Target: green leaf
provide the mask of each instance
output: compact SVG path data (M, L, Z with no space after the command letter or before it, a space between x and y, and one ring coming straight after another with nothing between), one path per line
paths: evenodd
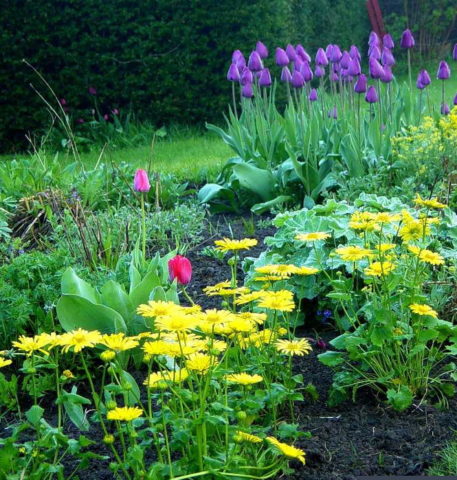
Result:
M137 383L131 374L126 371L122 371L120 375L122 385L129 385L127 397L127 401L128 405L132 406L137 404L140 398L140 390Z
M131 303L133 308L136 309L139 305L147 303L148 300L153 289L158 286L161 286L161 281L159 277L156 272L150 271L143 279L133 290L129 295Z
M76 295L63 295L60 299L57 305L57 314L60 322L65 331L69 331L80 328L88 330L98 330L102 333L108 333L127 332L127 328L123 318L120 314L111 308L100 304L95 304L84 298Z
M110 280L101 288L102 303L107 306L118 312L123 318L126 323L130 321L134 311L132 304L129 297L122 286L118 283Z
M81 403L76 403L72 401L64 401L63 404L65 411L72 422L80 431L89 431L90 425L83 410Z
M409 407L412 403L413 397L412 393L407 386L403 385L397 390L391 389L387 390L387 398L389 403L398 411L402 411Z
M242 187L256 194L265 202L272 199L275 195L274 193L275 179L271 172L267 170L260 169L250 164L244 162L238 164L233 167L233 172Z
M80 278L70 266L62 275L61 286L62 294L66 294L77 295L86 299L93 303L100 303L100 295L91 285Z
M256 214L261 214L267 211L271 210L272 207L288 202L292 200L292 196L281 195L279 196L278 196L273 199L266 202L258 203L251 207L251 211Z
M37 405L33 405L25 414L27 419L32 425L36 427L39 423L42 418L44 412L43 408Z
M324 353L319 355L318 356L318 360L323 364L327 366L333 367L341 364L344 362L344 358L342 353L332 351L328 351Z
M382 346L385 341L386 340L392 337L392 335L390 329L382 325L378 324L376 325L375 325L371 333L370 338L373 345L378 346Z

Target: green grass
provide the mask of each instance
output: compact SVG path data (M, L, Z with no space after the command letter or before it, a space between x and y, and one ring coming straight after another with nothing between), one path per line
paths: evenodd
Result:
M449 443L443 450L440 454L440 459L434 466L429 469L427 473L430 475L439 476L448 476L457 475L457 442L455 441Z

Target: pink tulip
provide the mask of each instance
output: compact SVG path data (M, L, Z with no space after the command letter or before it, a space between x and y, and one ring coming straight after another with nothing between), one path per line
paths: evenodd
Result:
M190 261L185 257L180 255L176 255L176 256L169 260L168 265L170 281L172 281L176 278L179 283L184 285L189 283L191 279L192 273L192 266Z
M147 173L144 169L138 169L135 174L134 181L134 190L138 192L148 192L150 189L150 185Z

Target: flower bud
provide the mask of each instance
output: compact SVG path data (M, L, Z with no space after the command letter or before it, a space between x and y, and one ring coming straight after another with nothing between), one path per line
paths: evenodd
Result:
M105 443L107 445L112 445L114 443L115 439L113 435L112 434L108 434L103 437L103 443Z
M410 29L406 29L402 34L401 40L400 44L401 48L408 49L413 48L415 45L415 41Z
M289 63L289 58L287 54L284 49L278 47L277 49L276 47L275 58L276 64L281 67L286 67Z
M117 407L117 403L114 400L110 400L106 402L106 407L108 410L112 410L116 408Z
M451 71L446 61L441 61L437 72L437 79L444 80L446 80L450 78Z
M138 192L147 192L151 189L150 185L147 172L143 169L138 169L135 174L134 181L134 190Z
M232 63L229 68L227 75L227 80L233 82L239 82L240 80L240 73L236 64Z
M369 103L376 103L378 100L378 96L376 90L374 86L370 86L367 91L365 98L365 100Z
M110 350L106 350L100 354L100 357L103 362L109 362L113 360L115 358L116 354L114 351Z
M262 70L263 66L262 60L259 54L255 49L250 55L248 61L248 67L251 71L256 72Z
M185 256L177 255L168 261L168 266L170 282L176 278L178 283L184 285L189 283L191 279L192 275L192 265L190 261Z

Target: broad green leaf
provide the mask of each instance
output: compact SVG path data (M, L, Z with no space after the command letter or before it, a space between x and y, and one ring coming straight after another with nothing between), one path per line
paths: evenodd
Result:
M43 416L44 410L43 408L38 405L33 405L25 414L27 419L32 425L36 427L39 423Z
M132 307L135 309L141 304L145 304L149 299L150 294L153 289L158 286L161 286L161 281L156 272L150 271L129 295Z
M100 295L91 285L80 278L70 266L65 271L62 276L61 285L62 294L67 294L76 295L84 298L93 303L100 303Z
M134 310L131 302L129 297L122 286L118 283L110 280L101 288L102 303L107 306L118 312L123 318L126 323L129 323Z
M397 390L391 389L387 390L387 397L388 401L395 409L399 411L403 411L411 405L413 400L413 396L411 392L407 386L403 385Z
M130 386L128 388L127 403L130 405L134 405L138 404L140 397L140 390L137 383L130 373L126 371L121 371L120 377L122 384L126 384Z
M343 363L344 361L344 357L342 353L332 351L328 351L324 353L319 355L318 356L318 360L325 365L331 367L339 365Z
M264 201L270 200L275 196L274 191L275 181L274 177L270 171L261 169L247 163L241 163L233 166L233 173L238 179L242 187L256 194Z

